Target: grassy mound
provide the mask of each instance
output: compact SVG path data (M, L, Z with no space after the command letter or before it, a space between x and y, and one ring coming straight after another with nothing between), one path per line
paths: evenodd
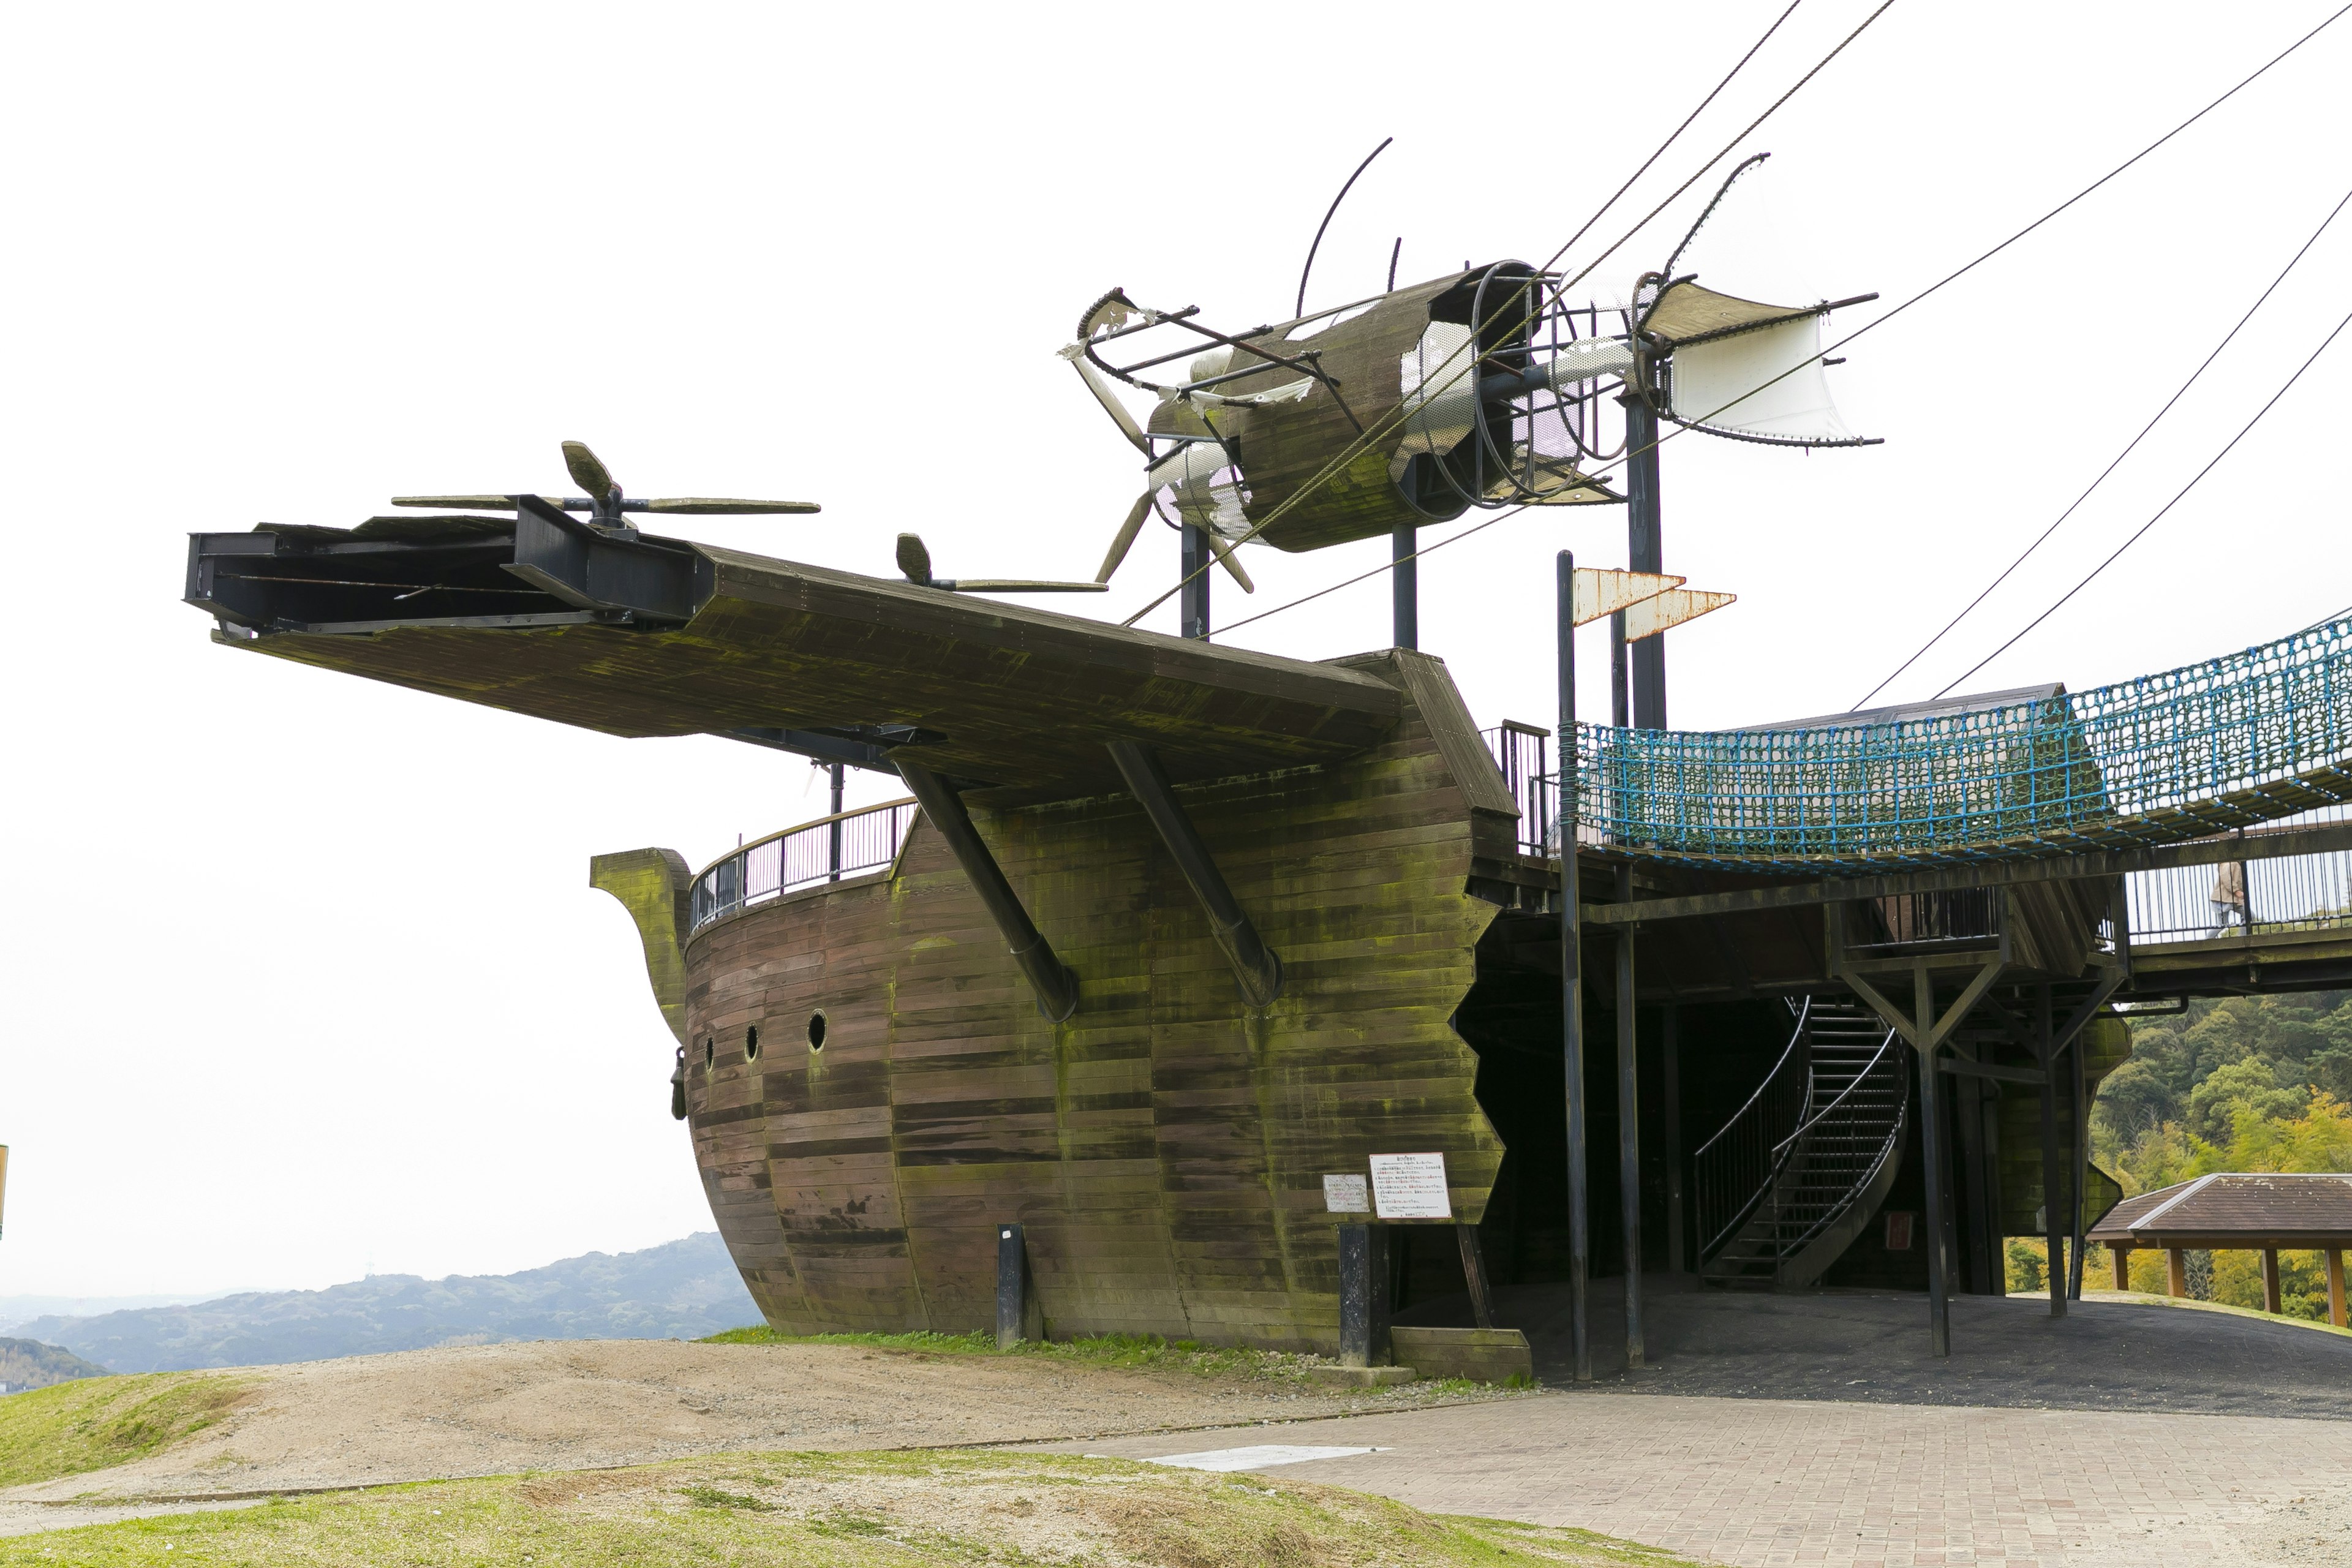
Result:
M236 1379L199 1373L167 1373L79 1380L0 1398L0 1486L14 1486L99 1469L140 1458L209 1426L247 1395L247 1384Z
M624 1564L722 1563L753 1568L862 1568L883 1564L1087 1564L1091 1568L1489 1568L1517 1563L1622 1568L1690 1568L1683 1558L1591 1533L1424 1513L1379 1498L1260 1475L1214 1475L1118 1461L993 1452L735 1456L629 1469L435 1483L56 1531L0 1542L0 1564L293 1564L395 1563L430 1568L490 1563L617 1568Z

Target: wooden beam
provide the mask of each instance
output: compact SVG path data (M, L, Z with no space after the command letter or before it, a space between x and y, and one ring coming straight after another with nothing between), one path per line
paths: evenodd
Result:
M2112 1266L2114 1289L2118 1291L2128 1291L2130 1288L2128 1263L2131 1247L2109 1244L2109 1248Z
M1905 894L2119 876L2137 872L2352 849L2352 821L2248 836L2210 838L2139 850L2067 853L2015 860L1978 862L1937 870L1811 881L1606 905L1585 904L1581 916L1587 924L1604 926L1764 911Z
M1284 968L1277 954L1265 944L1242 908L1199 832L1177 799L1157 757L1150 749L1133 741L1113 741L1108 747L1117 765L1207 915L1212 933L1232 967L1244 999L1251 1007L1266 1008L1281 994Z
M2336 1247L2325 1248L2325 1257L2329 1302L2330 1321L2338 1328L2352 1326L2347 1321L2347 1289L2343 1249Z
M2175 1246L2167 1248L2168 1265L2168 1294L2174 1299L2186 1299L2189 1293L2187 1282L2184 1248Z
M1953 1057L1938 1059L1938 1070L1948 1075L1968 1078L1990 1079L2032 1086L2041 1085L2046 1081L2047 1074L2040 1069L1978 1062Z
M2278 1247L2264 1247L2261 1254L2261 1273L2265 1311L2274 1315L2282 1313L2283 1306L2279 1265Z
M1078 977L1063 963L1028 914L977 830L959 794L938 775L902 754L894 757L904 781L920 805L924 816L943 838L1007 942L1012 958L1032 983L1039 1013L1052 1024L1066 1021L1078 1007Z

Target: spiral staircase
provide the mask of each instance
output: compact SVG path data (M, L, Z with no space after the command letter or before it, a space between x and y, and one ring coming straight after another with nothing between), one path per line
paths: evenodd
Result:
M1701 1278L1727 1288L1801 1287L1812 1284L1862 1232L1891 1187L1900 1163L1908 1111L1908 1048L1873 1012L1854 1002L1792 998L1792 1031L1784 1054L1749 1100L1693 1157Z

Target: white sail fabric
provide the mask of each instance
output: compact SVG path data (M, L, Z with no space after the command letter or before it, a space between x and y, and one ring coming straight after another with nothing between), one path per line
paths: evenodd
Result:
M1843 442L1855 439L1835 409L1821 363L1820 316L1810 316L1675 349L1672 360L1672 411L1681 419L1710 427L1793 441Z

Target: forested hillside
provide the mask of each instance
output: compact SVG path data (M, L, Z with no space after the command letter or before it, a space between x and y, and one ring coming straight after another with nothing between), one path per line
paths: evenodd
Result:
M2133 1023L2133 1057L2102 1085L2092 1116L2094 1158L2134 1194L2218 1171L2352 1172L2352 992L2324 992L2191 1003L2185 1014ZM2190 1260L2192 1292L2237 1306L2263 1305L2255 1253L2221 1253ZM2281 1254L2284 1305L2292 1315L2325 1319L2327 1300L2319 1254ZM2134 1288L2161 1292L2165 1264L2160 1254L2140 1252L2131 1259ZM2013 1277L2039 1273L2038 1248L2013 1248ZM2104 1256L2093 1257L2094 1270L2107 1268Z

